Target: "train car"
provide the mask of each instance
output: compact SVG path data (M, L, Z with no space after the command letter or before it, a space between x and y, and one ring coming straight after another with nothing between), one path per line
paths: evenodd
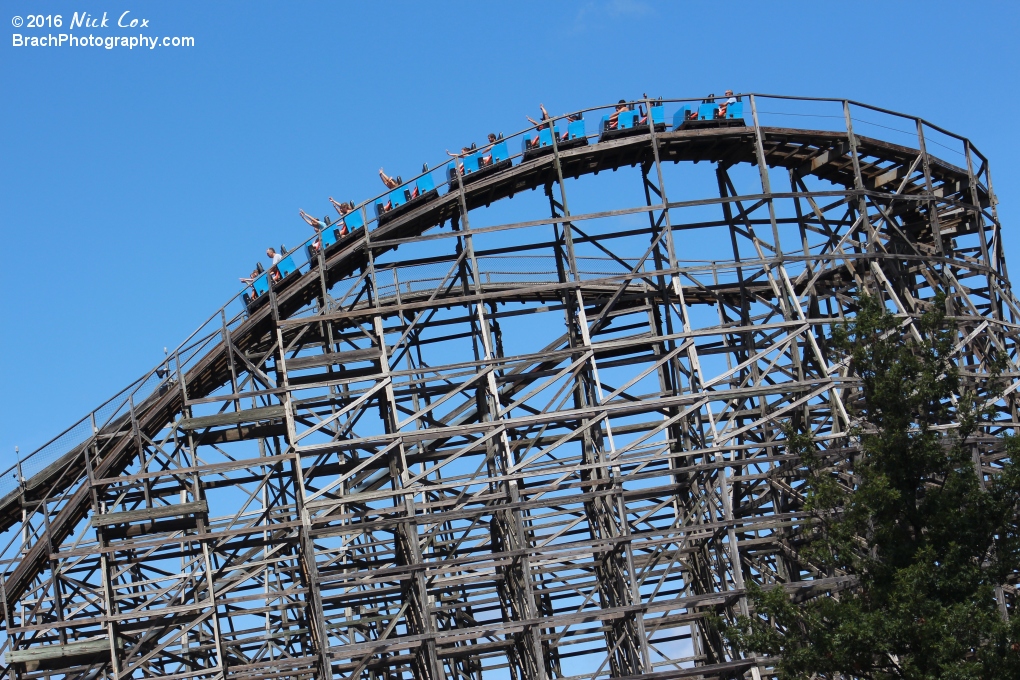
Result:
M581 146L586 146L588 142L585 125L583 118L568 121L568 130L566 136L561 136L557 142L557 147L560 151Z
M640 134L648 133L647 118L643 116L641 110L629 110L618 113L616 127L610 127L611 115L603 116L600 122L600 131L599 142ZM660 105L650 106L652 124L656 132L662 132L666 130L664 108Z
M522 144L522 162L526 162L539 157L553 152L553 130L555 130L556 138L556 148L560 151L587 145L588 141L586 134L585 124L583 119L567 121L567 133L563 133L558 125L554 128L547 127L537 131L537 135L533 133L525 134Z
M359 207L351 212L344 216L343 221L349 234L352 234L359 229L364 228L366 222L364 217L363 208Z
M512 166L512 162L506 141L501 139L494 144L461 158L462 171L458 172L457 161L451 161L448 165L449 191L457 191L461 178L466 185Z
M273 279L273 287L279 289L289 284L298 277L289 278L293 274L297 273L298 268L293 258L293 254L291 253L286 255L276 266L278 273L278 278ZM286 253L282 246L280 251Z
M553 128L545 127L546 128L525 134L522 141L522 162L527 162L541 156L553 152L553 132L555 129L556 135L560 134L558 127Z
M375 207L378 225L381 225L410 210L437 197L438 191L435 186L433 178L430 172L426 172L413 183L405 184L391 191L383 198L377 200Z
M364 220L360 208L342 217L335 223L331 223L329 217L323 218L327 226L319 232L319 243L314 242L307 245L306 249L309 261L313 266L317 266L317 255L321 247L326 255L335 246L342 241L356 229L364 226Z
M719 117L719 104L713 103L703 103L697 106L691 105L682 106L674 115L673 122L673 130L713 127L734 127L746 125L743 116L743 102L738 101L727 106L725 116Z
M249 313L260 306L263 302L271 288L275 290L281 290L292 285L299 277L298 268L293 258L293 253L285 254L278 264L263 272L252 282L250 292L246 290L242 296ZM280 253L286 253L286 249L281 246Z
M320 248L327 248L336 243L341 236L341 230L343 227L343 223L339 222L332 224L328 216L323 219L327 226L319 232L319 238L306 246L306 250L309 262L316 267L318 260L317 255Z
M269 290L269 285L268 274L259 263L257 266L261 273L242 294L243 300L249 313L253 311L263 302Z

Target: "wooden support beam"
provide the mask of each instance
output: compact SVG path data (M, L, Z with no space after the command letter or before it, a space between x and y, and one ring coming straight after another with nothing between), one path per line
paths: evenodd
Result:
M182 419L180 423L181 429L192 432L213 427L282 419L285 413L283 404L244 410L236 412L227 412L219 414Z
M110 650L110 643L107 638L63 644L40 645L19 649L14 649L5 653L5 663L24 665L27 672L44 668L61 668L92 663L103 658L109 658ZM118 647L123 647L123 641L118 638Z
M91 525L96 528L141 521L153 520L162 518L204 514L208 514L208 503L204 500L136 510L95 515L90 518Z
M838 160L849 160L848 155L850 149L849 144L845 141L841 141L836 146L821 153L800 165L794 169L794 174L799 177L816 173L820 169L828 164Z
M294 371L325 366L345 364L379 360L380 350L376 348L364 349L300 357L287 360L287 371Z

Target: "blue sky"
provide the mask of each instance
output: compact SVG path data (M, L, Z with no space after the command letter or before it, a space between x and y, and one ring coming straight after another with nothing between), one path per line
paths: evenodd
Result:
M360 201L379 193L378 167L409 176L426 160L493 130L519 130L542 101L553 114L647 94L679 98L732 90L850 98L920 116L970 138L991 160L1008 258L1018 271L1020 240L1011 232L1020 208L1016 93L1018 8L1011 2L656 2L628 0L565 2L197 2L2 0L0 62L0 217L6 266L0 267L0 465L9 464L15 444L30 452L149 368L238 290L237 277L248 272L269 244L296 244L310 233L296 212L329 213L327 196ZM60 34L76 11L149 19L149 27L123 33L195 37L192 49L14 48L12 35ZM13 28L14 16L62 14L63 29ZM120 35L115 26L92 33Z

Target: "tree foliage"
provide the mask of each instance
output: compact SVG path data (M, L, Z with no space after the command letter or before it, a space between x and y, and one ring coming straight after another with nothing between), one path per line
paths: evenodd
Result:
M991 415L980 408L953 361L954 335L946 326L941 296L915 326L922 339L914 339L874 298L862 297L856 318L834 329L830 344L862 382L861 398L851 414L858 424L851 435L859 450L850 462L816 447L808 436L788 433L789 452L799 454L805 473L806 512L810 519L801 528L798 554L820 579L842 577L851 585L797 604L780 588L749 590L754 615L725 630L728 640L740 651L779 657L778 670L786 678L1020 679L1020 616L1006 617L996 598L996 586L1016 583L1020 564L1020 470L1015 463L1020 446L1016 437L1003 440L1008 456L1001 473L983 487L975 467L974 439L981 421ZM955 431L939 426L958 421Z

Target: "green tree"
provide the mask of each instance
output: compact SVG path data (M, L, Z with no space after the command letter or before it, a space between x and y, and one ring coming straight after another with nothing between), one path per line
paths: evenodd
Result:
M737 650L782 658L777 669L784 678L1020 679L1020 616L1006 616L996 597L996 586L1016 583L1020 564L1020 472L1016 463L1020 440L1010 436L1003 440L1007 455L1002 471L982 489L972 451L981 421L991 415L976 405L975 388L986 394L994 385L964 381L953 361L954 336L945 323L943 297L915 324L921 338L919 343L874 298L862 297L856 318L834 329L830 344L862 381L861 398L851 414L859 424L852 433L860 451L851 459L819 449L807 435L788 433L789 452L799 454L805 475L807 521L800 529L800 556L821 577L843 577L845 586L797 604L780 588L750 588L749 598L754 614L725 629L726 637ZM955 421L960 425L954 432L937 427Z

